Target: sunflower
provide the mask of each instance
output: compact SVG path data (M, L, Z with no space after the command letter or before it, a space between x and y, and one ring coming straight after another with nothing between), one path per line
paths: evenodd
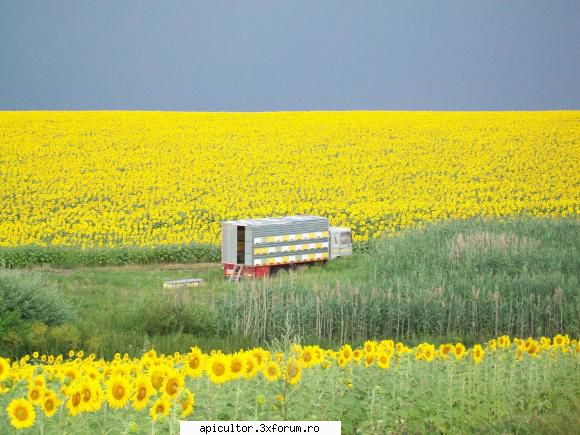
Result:
M466 353L466 349L464 345L461 343L457 343L454 348L454 354L456 359L459 360L463 359Z
M296 343L292 344L290 349L292 353L299 354L300 354L302 350L302 346L300 345L301 344Z
M447 343L445 344L441 344L439 347L439 354L438 354L440 359L447 359L450 352L454 351L454 346L451 344Z
M324 360L325 356L325 352L317 345L313 346L313 353L315 357L315 364L321 364Z
M315 357L313 346L305 346L300 354L300 359L302 363L305 368L309 368L315 364L316 355Z
M169 415L170 411L170 403L167 397L163 395L156 400L150 409L150 415L155 422L161 415L165 416Z
M243 375L245 367L245 360L244 356L242 352L237 352L231 355L230 362L230 375L232 380L238 378Z
M124 365L116 365L111 369L110 376L117 376L128 377L130 374L130 368Z
M268 381L275 381L279 378L281 374L281 370L279 366L276 362L272 361L269 361L266 365L262 371L264 378Z
M36 418L36 414L33 406L31 402L23 398L13 399L10 403L7 408L7 412L11 420L11 424L14 428L19 429L27 428L33 426Z
M535 340L531 340L526 343L526 349L529 355L536 358L540 350L540 348L538 344Z
M58 398L55 392L51 390L46 390L45 392L44 399L42 403L41 407L46 417L52 417L57 411L61 403Z
M200 377L203 373L204 355L198 347L192 347L191 351L188 355L188 360L186 366L186 372L187 376L194 378Z
M473 348L472 356L475 363L478 364L481 362L485 354L485 352L480 344L476 344Z
M255 359L253 355L249 352L245 352L244 354L245 366L245 371L243 372L243 376L247 379L251 379L255 377L259 369Z
M364 363L365 367L369 367L370 366L374 363L376 355L376 353L374 352L366 352L364 358Z
M545 350L550 348L551 344L551 339L543 336L540 339L541 348Z
M374 353L377 351L378 343L375 341L366 340L364 344L364 351L368 354Z
M553 342L553 343L555 346L562 347L569 344L570 342L568 335L564 335L558 334L554 337Z
M379 344L379 350L382 350L391 351L394 349L395 345L394 341L392 340L382 340Z
M28 393L28 398L31 402L31 403L35 405L39 405L42 403L44 394L44 388L40 386L33 385L29 390Z
M69 387L66 393L69 398L66 404L70 416L75 416L84 411L83 407L82 396L79 382L73 382Z
M357 348L353 352L353 360L357 362L361 360L363 356L363 352L362 350Z
M85 371L85 376L95 381L100 381L101 377L101 374L97 368L93 366L89 366Z
M434 345L425 343L423 347L423 359L428 362L434 361L433 360L435 356L435 349Z
M285 379L288 383L293 385L297 384L300 380L302 375L302 367L300 361L294 358L290 358L287 362L285 373Z
M140 410L144 408L148 404L150 396L154 394L155 390L152 385L150 378L142 374L139 374L135 380L135 385L133 401L133 408L136 410Z
M160 390L165 380L168 371L168 367L161 365L156 365L149 368L148 372L148 376L150 377L152 385L156 391Z
M342 346L339 352L340 352L340 357L341 357L348 362L352 358L353 354L351 346L348 344L346 344Z
M35 376L31 383L32 386L37 386L45 388L46 386L46 380L44 376L42 375L39 375Z
M187 389L182 391L177 402L180 406L181 411L179 414L179 418L184 418L188 416L193 412L194 408L195 401L195 397L193 393Z
M4 358L0 357L0 381L8 377L10 370L10 364L9 360Z
M268 361L270 358L269 352L260 347L256 347L258 348L255 348L250 351L256 360L256 361L258 368L262 368L266 361Z
M218 384L226 382L230 379L230 358L222 353L214 353L208 358L205 369L208 376L211 382Z
M416 348L415 353L415 360L419 360L418 361L423 359L423 347L420 345Z
M144 357L149 358L156 358L157 356L157 354L155 350L153 349L151 349L145 353Z
M377 354L377 365L382 369L386 369L390 367L391 358L391 354L385 351L381 351L381 352Z
M95 381L90 378L86 378L81 382L80 386L80 390L83 410L89 412L95 412L99 410L102 404L102 400L103 394L99 383Z
M509 348L511 344L510 337L506 335L504 335L498 338L498 346L503 349L505 348Z
M116 409L124 407L128 401L132 393L130 384L126 378L121 376L112 376L109 380L106 386L106 395L107 401L110 407Z
M487 346L490 351L495 351L497 347L497 341L494 339L492 339L488 341Z
M175 398L184 385L184 381L183 377L178 372L171 368L168 372L161 390L163 393L172 398Z
M396 351L399 356L405 352L405 346L403 343L399 342L397 342L395 348Z
M63 373L64 377L69 379L72 382L79 378L80 375L77 367L71 365L66 368L65 369Z

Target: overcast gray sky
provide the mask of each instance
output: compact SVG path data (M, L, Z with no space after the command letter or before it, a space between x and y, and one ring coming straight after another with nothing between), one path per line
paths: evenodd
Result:
M81 110L104 109L202 111L355 110L519 110L580 109L580 0L409 1L241 0L174 1L70 0L0 0L0 110Z

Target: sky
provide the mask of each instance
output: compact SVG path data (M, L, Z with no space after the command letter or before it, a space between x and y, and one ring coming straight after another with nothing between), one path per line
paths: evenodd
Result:
M0 110L123 110L230 111L365 110L543 110L580 109L580 0L431 0L348 0L253 0L161 1L137 0L0 0Z

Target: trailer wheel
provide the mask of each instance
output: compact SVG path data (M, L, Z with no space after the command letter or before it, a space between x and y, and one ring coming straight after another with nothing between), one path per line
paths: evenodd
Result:
M288 266L277 266L273 268L272 268L270 272L270 275L273 276L280 276L287 275L288 273Z

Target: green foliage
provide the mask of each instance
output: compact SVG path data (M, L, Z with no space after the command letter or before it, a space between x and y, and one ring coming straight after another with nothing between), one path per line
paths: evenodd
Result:
M60 353L81 349L99 356L110 358L117 352L138 355L152 347L163 353L187 352L194 344L208 350L212 348L233 351L252 344L236 337L215 337L213 298L216 291L221 291L220 286L227 287L222 278L222 271L219 265L197 264L185 266L171 266L166 269L145 266L117 267L51 271L5 271L47 282L47 287L52 288L73 305L78 315L61 327L44 325L38 322L14 330L3 339L2 354L17 358L34 351ZM193 275L213 284L197 288L181 289L162 289L163 281L189 277Z
M204 306L191 301L187 290L157 290L145 294L132 304L123 317L124 329L136 331L149 336L177 333L185 333L204 336L212 334L214 320L212 312Z
M191 244L189 245L163 245L152 247L95 248L83 250L79 248L50 246L46 247L36 246L31 246L8 248L0 248L0 266L13 269L22 268L38 265L49 265L55 267L102 266L120 266L130 264L185 263L208 262L220 260L220 250L215 245Z
M47 289L47 281L38 276L33 276L20 272L0 271L0 324L5 328L15 325L19 321L38 321L50 325L56 325L71 320L73 316L73 311L70 305L57 295L53 290Z
M375 239L355 257L335 260L322 269L314 268L304 275L240 285L235 291L224 294L216 304L222 334L239 335L261 342L279 339L289 327L306 342L360 342L370 338L392 337L414 341L430 337L471 342L502 334L526 336L553 335L564 330L574 334L580 333L580 264L577 220L553 220L519 219L499 221L469 220L433 224L422 230L410 230L397 237Z
M61 335L55 333L61 328L67 328L62 324L76 320L75 312L71 304L55 291L46 279L39 275L32 275L18 271L5 271L0 271L0 347L8 356L39 350L59 349L61 344L66 342Z

